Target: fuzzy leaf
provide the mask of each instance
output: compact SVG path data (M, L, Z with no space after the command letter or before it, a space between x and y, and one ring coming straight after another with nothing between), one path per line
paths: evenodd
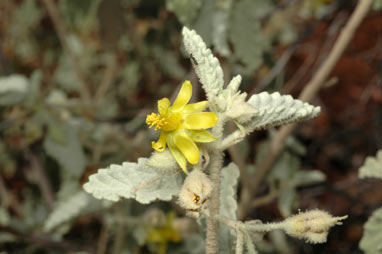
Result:
M370 177L382 179L382 149L378 151L375 157L367 157L364 164L359 170L359 177L361 178L365 178Z
M56 208L49 215L44 225L44 231L46 232L50 231L54 228L82 214L87 211L94 211L102 208L102 202L93 198L83 191L79 191L68 199L63 201L59 202Z
M267 1L251 0L243 0L237 2L234 6L232 13L232 20L230 28L230 39L234 48L234 55L236 58L238 63L244 64L243 68L236 70L238 72L248 74L254 71L262 63L264 51L268 49L270 45L270 40L264 37L261 28L260 18L264 16L267 13L271 6Z
M28 86L29 80L25 77L21 75L16 74L5 77L1 77L0 80L0 106L4 106L17 104L23 100L28 91Z
M166 0L166 5L167 9L174 12L182 24L189 25L195 20L199 10L203 3L203 0L195 0L191 1L187 0Z
M228 34L228 29L230 18L230 13L232 4L232 0L224 0L216 3L217 7L213 15L213 21L212 38L215 49L220 55L227 57L231 54L227 40Z
M380 209L375 210L366 223L365 222L364 229L364 233L362 238L359 244L360 249L361 249L367 254L378 254L382 253L382 243L381 238L382 240L382 208L378 208Z
M240 172L236 164L231 163L227 166L221 170L221 180L220 201L221 199L220 206L220 214L230 219L237 219L236 212L237 208L236 193L237 189L238 179L240 175Z
M270 94L266 92L262 92L262 93L254 95L250 98L247 102L259 111L244 127L246 128L247 132L251 132L255 130L263 129L272 127L310 119L317 116L320 111L320 107L316 107L309 104L300 100L294 99L289 95L281 95L277 92Z
M238 168L236 164L231 163L227 166L221 170L221 181L219 214L225 217L233 220L237 220L237 211L236 190L240 173ZM226 227L222 226L223 227L219 227L219 253L232 253L232 249L234 245L235 236L235 232Z
M63 130L64 140L57 141L59 140L54 137L55 134L48 135L43 144L45 150L52 158L56 159L60 166L64 168L67 172L74 176L80 176L85 168L85 156L83 151L82 146L78 138L77 131L75 128L69 125L64 125ZM49 126L51 130L54 126Z
M216 5L214 1L204 1L204 2L199 12L199 14L194 23L192 27L203 39L204 43L209 47L212 43L212 34L214 22L214 15L211 15L211 13L215 13L216 9Z
M137 163L132 163L126 162L121 165L112 165L108 168L99 170L96 174L91 175L88 182L83 185L85 190L96 198L117 201L121 198L132 198L143 204L147 204L157 199L168 201L175 195L179 193L182 183L182 178L180 173L178 172L171 174L163 174L152 168L145 166L147 159L145 158L140 158Z
M190 30L186 27L184 27L182 32L185 48L190 57L192 63L199 79L202 84L205 91L208 99L210 102L213 97L218 95L218 93L222 90L224 83L223 76L223 72L219 62L217 58L213 56L211 50L207 48L201 37L193 30Z
M180 80L184 78L186 76L186 72L184 68L182 67L178 61L177 55L173 51L164 49L164 48L157 46L153 48L153 52L152 52L160 67L166 73L173 78Z
M0 225L4 226L8 225L9 221L10 221L10 217L8 211L4 207L0 207Z

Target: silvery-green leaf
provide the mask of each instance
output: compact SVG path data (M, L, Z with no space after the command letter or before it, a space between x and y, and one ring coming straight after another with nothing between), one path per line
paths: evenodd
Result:
M197 16L199 10L203 3L203 0L195 0L191 1L187 0L166 0L166 5L167 9L174 12L182 24L186 25L190 25L194 20Z
M382 149L377 152L377 153L375 157L370 157L372 156L367 157L365 161L363 166L359 169L359 177L361 178L365 178L370 177L382 179Z
M81 143L80 143L76 128L68 124L63 126L62 132L63 130L64 139L60 141L56 139L52 135L48 135L45 139L43 145L45 150L48 155L57 160L61 167L62 167L69 173L74 176L80 176L83 172L85 168L85 157Z
M240 173L239 169L236 164L230 163L229 165L221 169L221 174L220 205L219 210L220 208L220 215L224 216L230 219L235 219L237 218L236 214L237 206L236 196L238 180Z
M294 208L296 208L297 200L298 202L297 198L298 198L296 190L293 188L285 188L287 189L283 189L278 198L278 204L279 210L282 216L286 218L287 217L291 215Z
M215 13L216 9L216 6L214 1L204 1L204 2L199 12L199 14L194 23L192 27L203 39L203 40L208 47L212 44L212 33L213 29L214 15L211 15L211 13Z
M10 221L10 217L8 211L4 207L0 207L0 225L4 226L8 225L9 221Z
M250 132L254 130L263 129L286 124L305 120L310 119L317 116L320 111L320 107L316 107L297 99L293 99L290 95L281 95L277 92L270 94L266 92L261 92L263 93L253 95L247 102L248 103L258 110L258 114L257 114L244 126L247 132Z
M292 185L297 186L301 186L313 184L325 181L326 177L325 174L320 171L316 170L311 170L309 171L298 171L294 176L292 180Z
M210 102L213 97L218 95L218 94L223 88L224 83L223 76L223 72L219 62L217 58L213 56L211 50L207 48L201 37L193 30L189 30L187 27L183 27L182 31L185 48L190 57L195 70Z
M230 14L232 4L232 0L224 0L216 2L217 8L213 15L213 26L212 35L213 43L217 52L221 55L227 57L231 54L227 40L228 34L227 34L228 30Z
M83 188L89 193L92 194L95 198L116 201L120 200L120 198L132 198L143 204L147 204L157 199L167 201L171 200L171 198L179 193L183 180L179 172L171 174L161 174L156 170L146 166L147 158L140 158L137 163L126 162L121 165L112 165L108 168L103 169L99 169L97 173L90 176L88 182L84 184Z
M221 172L220 195L220 199L219 214L225 217L233 220L237 220L237 203L236 198L238 179L240 174L239 170L236 164L230 163L227 167L222 168ZM235 238L235 231L231 230L228 227L222 226L219 229L219 253L231 253L234 245Z
M381 242L382 236L382 208L378 208L380 209L375 210L366 223L365 222L363 236L359 244L360 249L364 251L367 254L378 254L382 253L382 240Z
M58 85L59 87L68 92L77 91L79 82L77 77L74 71L73 67L70 63L68 56L64 55L62 55L59 60L59 62L58 66L55 70L54 75L54 80Z
M382 10L382 1L378 0L374 0L374 2L372 6L372 9L376 11L381 10Z
M270 45L270 41L263 34L261 27L260 18L264 16L264 14L268 12L271 6L267 1L249 0L243 0L241 1L237 1L234 6L232 12L232 18L229 35L234 48L234 55L239 63L245 65L235 71L245 74L251 73L263 62L263 55Z
M40 86L41 88L42 76L42 72L39 70L37 70L33 72L30 78L30 84L29 88L28 93L26 96L26 104L28 107L32 107L35 106L38 101L39 96L41 91Z
M22 101L26 95L28 91L28 85L29 81L28 80L25 76L17 74L14 74L9 76L0 78L0 106L14 105Z
M65 200L60 201L55 208L49 215L44 225L44 231L46 232L50 231L54 228L82 214L86 211L94 211L102 208L102 202L93 198L84 191L79 191L73 195L69 198Z
M186 72L184 68L180 64L177 56L174 52L174 51L164 49L164 48L157 46L153 48L153 54L159 64L158 64L163 70L166 73L172 77L176 79L181 80L186 76Z

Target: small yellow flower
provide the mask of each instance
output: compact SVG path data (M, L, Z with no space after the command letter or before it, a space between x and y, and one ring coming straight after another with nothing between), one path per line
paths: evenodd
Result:
M161 130L160 136L158 142L152 142L152 146L156 151L161 152L165 149L167 144L171 153L184 172L187 173L186 163L197 164L200 155L199 150L195 142L211 142L217 140L212 134L206 130L216 125L218 118L216 114L212 112L200 112L208 105L208 101L203 101L191 104L187 104L192 96L192 86L190 81L185 81L182 86L180 91L172 106L170 106L170 101L166 97L158 101L158 114L153 113L147 116L146 121L150 128L154 126L156 130Z

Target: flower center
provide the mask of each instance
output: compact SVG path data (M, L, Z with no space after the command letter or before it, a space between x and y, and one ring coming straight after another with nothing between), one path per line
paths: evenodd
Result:
M167 131L171 131L176 130L180 123L181 119L181 118L180 114L171 114L161 115L153 113L151 115L147 115L146 122L150 127L150 128L154 126L155 130L161 129L162 130Z

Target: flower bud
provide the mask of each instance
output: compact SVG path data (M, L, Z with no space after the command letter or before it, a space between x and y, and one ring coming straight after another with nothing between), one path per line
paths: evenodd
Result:
M212 183L206 174L199 170L193 170L187 177L184 182L179 195L179 204L188 211L191 216L195 217L199 217L199 209L203 206L210 196L212 189Z
M297 238L306 240L306 242L314 244L317 243L323 243L327 241L327 237L330 227L343 224L340 221L347 218L347 216L339 217L333 217L328 213L324 211L318 210L313 210L301 213L300 213L286 219L283 224L285 232L291 236Z
M170 149L166 149L162 152L153 152L151 156L146 162L146 166L156 169L159 173L165 174L174 173L180 170L180 168L178 164L174 158L169 150Z

